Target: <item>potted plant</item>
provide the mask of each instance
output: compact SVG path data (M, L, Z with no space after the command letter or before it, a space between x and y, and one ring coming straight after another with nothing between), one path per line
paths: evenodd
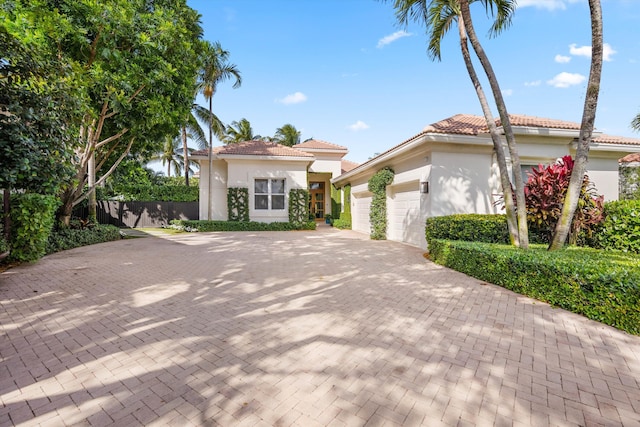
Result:
M325 223L329 225L332 225L332 218L331 214L327 214L323 217L325 218Z

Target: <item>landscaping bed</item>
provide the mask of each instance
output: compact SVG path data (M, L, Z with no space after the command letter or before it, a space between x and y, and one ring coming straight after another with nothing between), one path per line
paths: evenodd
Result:
M636 255L625 252L594 250L589 248L571 247L561 251L548 252L545 245L532 245L531 250L524 251L509 245L436 239L431 238L429 242L429 258L439 264L483 280L585 316L633 334L640 335L640 258Z

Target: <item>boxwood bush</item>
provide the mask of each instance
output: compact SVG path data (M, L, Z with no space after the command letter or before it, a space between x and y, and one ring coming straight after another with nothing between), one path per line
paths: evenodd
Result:
M172 228L195 232L232 231L280 231L303 230L316 230L316 225L315 221L308 221L297 226L288 222L279 222L265 223L252 221L248 222L224 221L192 220L172 220L171 223Z
M425 233L428 243L433 239L460 240L493 243L509 243L509 233L505 215L458 214L453 215L427 218L426 223Z
M534 245L526 252L509 245L504 245L436 239L429 240L429 258L437 263L477 278L571 311L640 336L640 258L620 252L605 252L587 248L572 247L561 251L547 252L546 246Z
M49 237L46 248L46 253L49 254L78 247L100 243L111 241L119 240L121 237L118 227L111 225L103 225L98 224L82 229L64 228L58 230L54 230Z
M636 253L640 253L640 200L624 200L605 203L604 210L605 219L596 229L590 242L589 243L595 247L607 250L621 250Z

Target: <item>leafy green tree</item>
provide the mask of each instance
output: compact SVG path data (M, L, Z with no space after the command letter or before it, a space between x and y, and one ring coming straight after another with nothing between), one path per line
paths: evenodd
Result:
M292 124L286 124L281 127L277 129L273 139L273 141L283 145L291 147L295 145L300 143L301 132L296 129Z
M229 63L229 52L223 49L218 41L213 44L207 44L201 53L203 60L203 64L198 74L197 87L197 91L203 94L208 103L209 113L211 119L208 123L209 131L208 164L208 172L209 179L208 186L209 190L208 199L210 199L210 195L212 184L211 164L213 155L213 133L221 139L224 133L224 127L220 121L213 120L212 99L217 89L218 84L230 79L235 79L234 88L240 87L242 81L240 73L235 64ZM208 205L207 219L211 220L211 207L209 202Z
M15 188L45 194L55 194L59 188L60 182L64 182L74 174L71 165L74 126L72 106L77 102L69 95L71 88L65 81L64 69L57 63L56 58L47 57L42 45L38 40L28 40L24 42L7 32L6 28L0 26L0 165L0 188L5 189Z
M56 57L70 74L68 80L74 84L74 96L82 101L82 106L76 111L80 126L73 136L77 143L74 159L75 180L65 182L61 193L62 205L59 215L61 220L68 223L73 206L94 192L95 187L105 180L129 153L151 153L166 134L174 134L182 123L192 105L193 87L198 66L197 45L202 33L197 12L187 6L185 0L162 0L151 3L143 0L124 1L62 0L54 2L47 0L13 0L10 7L1 9L2 19L11 34L23 40L37 39L47 46L43 56Z
M489 81L498 110L509 148L513 170L520 170L520 162L506 107L496 76L475 32L469 9L469 3L479 1L490 11L495 11L495 20L490 30L490 35L496 35L510 25L515 6L515 0L431 0L395 0L394 5L398 22L405 24L411 20L424 24L429 40L428 52L432 59L440 59L440 46L442 38L457 20L461 48L466 67L480 101L496 152L507 213L511 242L523 248L528 248L528 233L526 217L526 205L524 195L524 183L521 174L514 174L516 201L515 209L511 204L511 197L512 190L506 163L506 158L497 128L486 97L472 63L468 47L469 40L481 63Z
M584 178L586 173L589 151L595 120L600 86L603 57L603 34L602 13L600 0L589 0L592 37L592 46L591 67L587 87L580 130L575 157L575 162L561 212L549 250L557 250L563 247L571 231L571 225L576 215L581 198L581 192Z
M246 118L243 118L239 121L234 121L229 125L225 129L224 135L222 141L226 144L230 144L253 140L256 139L262 139L262 137L258 135L254 135L253 130L250 123Z

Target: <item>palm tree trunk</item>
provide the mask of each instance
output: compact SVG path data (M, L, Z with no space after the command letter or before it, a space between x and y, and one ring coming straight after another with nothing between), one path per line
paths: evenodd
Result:
M468 47L468 42L464 25L464 18L458 15L458 25L461 50L467 70L475 89L491 135L498 165L506 212L507 221L511 244L517 246L519 245L519 233L516 213L513 201L513 194L507 166L505 153L499 133L485 94L473 65Z
M189 160L188 156L187 137L186 126L183 126L182 129L183 154L185 173L185 186L189 188Z
M520 161L512 128L504 100L494 71L488 58L481 45L473 27L468 0L460 0L460 7L467 33L474 50L484 69L490 84L505 134L511 158L512 171L515 187L520 248L527 249L529 245L527 220L526 203L524 192L524 182L522 177Z
M211 121L209 124L209 136L208 159L208 180L207 203L207 219L210 220L212 219L211 194L212 196L212 159L213 155L212 148L213 123ZM212 116L212 102L213 92L209 99L209 112Z
M560 218L559 218L549 250L557 250L562 248L566 242L578 203L587 166L590 146L596 114L602 70L603 50L603 34L602 13L600 0L589 0L592 34L592 56L590 72L583 112L581 126L574 165Z

